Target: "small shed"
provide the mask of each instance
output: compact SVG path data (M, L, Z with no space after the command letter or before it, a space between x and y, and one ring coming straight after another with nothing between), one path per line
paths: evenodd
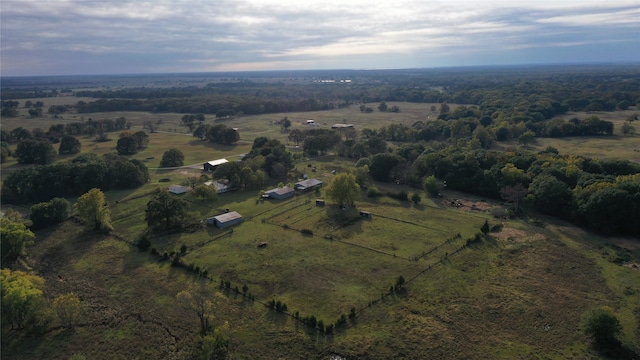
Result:
M361 217L372 218L372 214L369 212L365 211L361 211L359 212Z
M314 178L310 179L309 179L295 183L294 188L297 190L304 191L312 189L317 187L321 187L323 183L319 180Z
M316 206L325 206L326 203L324 199L317 199L315 200Z
M350 128L354 128L354 125L352 124L335 124L330 127L333 129L339 129Z
M212 186L216 189L216 193L223 193L228 192L234 190L228 183L223 182L215 180L213 181L208 181L203 184L207 186Z
M207 224L210 225L215 226L219 228L225 228L239 223L243 221L243 217L237 212L233 211L234 212L230 212L216 216L207 219Z
M271 198L280 200L281 199L285 199L294 196L295 193L293 189L292 189L287 186L283 186L285 187L276 188L266 191L265 194L266 195Z
M214 160L204 163L203 166L204 171L207 171L212 172L220 165L228 162L228 160L227 160L223 158L223 159Z
M175 184L177 185L171 185L169 188L169 192L173 193L174 194L182 194L186 193L188 189L186 186L179 185Z

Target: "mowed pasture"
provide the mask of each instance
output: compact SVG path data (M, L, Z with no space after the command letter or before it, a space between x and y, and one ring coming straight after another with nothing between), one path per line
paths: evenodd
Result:
M360 208L375 208L389 217L361 218L355 209L349 209L355 221L345 224L340 210L329 203L326 207L315 206L316 193L302 194L287 200L270 200L258 201L257 192L223 193L216 202L199 201L187 194L182 197L191 203L191 221L205 221L207 217L221 214L227 209L241 213L246 220L230 230L207 227L195 232L153 236L152 245L159 253L176 251L184 244L188 250L181 261L207 270L213 278L231 282L232 287L247 285L251 293L260 301L279 300L287 304L291 313L297 311L305 315L313 315L332 322L353 307L360 309L386 292L399 276L410 278L459 248L466 238L472 236L483 223L482 217L475 214L457 214L452 210L429 207L407 208L397 202L385 205L366 202L366 198L358 202ZM122 198L112 207L114 224L129 236L134 238L144 231L144 207L152 194L146 195L143 190ZM457 226L450 220L461 216L468 227ZM410 217L416 222L412 224L390 218L390 213L399 219ZM313 235L302 235L301 229L311 230ZM454 242L444 243L461 232ZM266 248L259 248L258 243L267 242ZM387 208L399 207L405 211L395 211Z

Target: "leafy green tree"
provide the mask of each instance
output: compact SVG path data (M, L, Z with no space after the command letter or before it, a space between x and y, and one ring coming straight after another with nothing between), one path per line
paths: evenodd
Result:
M228 347L229 342L228 338L225 334L225 330L228 330L228 322L222 328L216 328L208 334L199 336L199 341L200 359L223 359L227 357Z
M138 142L135 136L131 135L127 135L119 138L118 143L117 141L116 149L119 155L128 155L135 154L138 150Z
M404 164L404 159L398 155L394 154L386 153L380 153L372 156L371 164L369 168L371 176L376 180L386 182L390 180L394 177L396 170Z
M12 138L18 141L30 139L32 139L32 136L30 131L22 127L20 127L13 129L10 133Z
M200 321L200 332L202 336L206 334L211 330L210 321L213 317L214 305L214 301L217 297L211 291L206 281L200 280L197 285L193 285L177 294L176 297L179 303L185 308L195 313Z
M288 117L286 117L281 120L281 124L282 130L286 132L289 128L292 125L291 120L288 119Z
M44 279L38 276L25 273L21 271L14 271L7 268L0 270L1 299L2 319L3 327L10 323L12 329L23 329L27 323L37 316L42 307L43 303L42 297L44 284Z
M160 165L163 167L178 167L183 166L184 158L184 154L180 150L173 148L164 152Z
M415 204L417 205L421 202L421 198L419 194L418 193L414 193L411 197L411 201Z
M30 218L35 229L42 228L57 224L65 220L70 216L72 208L69 202L63 198L54 198L48 202L44 202L36 204L31 207Z
M388 108L387 104L385 104L387 103L383 101L379 104L378 108L380 112L386 112Z
M502 178L502 183L506 186L513 186L519 184L528 183L529 179L524 170L517 168L513 163L507 163L500 171Z
M617 336L622 332L622 326L618 318L608 309L599 308L586 313L583 317L583 331L586 335L591 337L598 345L605 346L610 346L618 342Z
M3 100L1 103L1 109L0 116L5 117L14 117L18 116L18 111L17 109L19 105L18 101L7 100Z
M306 133L299 129L293 129L289 134L288 139L294 142L296 142L295 143L297 147L299 145L302 140L303 142L306 136Z
M425 192L432 196L436 196L438 195L440 191L437 179L434 175L433 175L426 177L424 180L423 189L424 187Z
M525 147L532 143L535 139L535 133L531 131L526 131L518 138L518 142Z
M217 197L217 195L216 190L214 186L209 186L202 184L200 184L194 187L192 192L195 197L201 200L214 201Z
M572 192L566 184L555 177L547 174L541 174L534 178L530 185L528 190L534 206L538 210L544 213L556 216L567 216L572 202Z
M208 132L211 127L211 125L205 124L201 124L203 125L199 125L194 131L192 136L196 137L201 140L205 140Z
M334 178L325 190L328 197L339 204L340 206L347 205L353 205L356 199L359 197L360 187L357 183L354 174L342 173L335 176Z
M42 117L42 108L31 108L28 110L28 114L32 117Z
M57 155L57 152L48 140L39 140L27 139L19 142L14 154L19 163L28 164L34 163L37 164L44 165L52 163Z
M104 193L99 188L93 188L81 196L73 206L78 216L85 225L88 230L95 230L110 231L114 229L111 224L110 209L106 201Z
M68 328L72 328L77 324L80 313L81 307L81 303L79 298L75 293L71 292L66 294L61 295L55 298L53 302L53 308L59 319L63 325Z
M357 167L355 168L353 173L356 179L357 184L362 188L366 188L370 181L369 178L369 167L366 165L362 167Z
M0 220L1 229L0 227L0 242L2 254L1 253L3 263L9 262L15 259L19 256L24 255L26 246L30 245L34 242L35 236L31 231L27 229L23 223L11 220L3 216Z
M139 149L141 149L146 148L149 142L149 135L144 131L138 131L133 134L133 136L136 140L138 150Z
M631 125L630 121L625 121L621 127L621 130L624 135L630 135L635 133L635 127L632 125Z
M149 227L167 230L182 227L183 222L187 215L189 204L188 202L184 200L171 195L168 191L161 191L152 198L147 204L147 207L145 215L145 220Z
M81 150L81 145L80 141L76 138L70 135L66 135L60 140L59 151L58 149L59 154L78 154Z

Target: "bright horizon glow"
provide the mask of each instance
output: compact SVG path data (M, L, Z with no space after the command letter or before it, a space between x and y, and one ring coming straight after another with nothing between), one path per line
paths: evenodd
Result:
M423 68L496 65L631 62L640 61L640 0L601 1L543 0L528 3L500 0L458 0L448 1L402 0L393 2L317 0L305 1L257 0L221 0L214 2L199 0L140 2L126 0L95 1L77 0L54 0L47 2L24 0L5 0L0 2L1 76L112 74L183 73L232 71Z

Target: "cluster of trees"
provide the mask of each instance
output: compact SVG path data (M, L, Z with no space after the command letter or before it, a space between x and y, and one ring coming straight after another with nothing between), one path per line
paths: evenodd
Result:
M84 153L69 161L65 161L50 165L23 168L9 174L2 185L2 201L11 204L34 203L48 201L55 197L70 197L80 195L93 188L99 188L103 190L133 188L140 186L149 180L149 173L147 168L141 161L134 159L130 160L113 153L106 154L101 157L88 153Z
M38 203L32 206L30 210L30 219L32 222L32 228L35 229L43 228L60 223L68 218L71 214L71 205L65 198L54 198L50 200L51 201Z
M229 184L233 189L248 190L255 190L263 188L266 184L268 180L268 174L265 170L267 164L265 156L260 155L240 162L230 162L219 165L213 174L213 178ZM280 168L278 165L275 170L271 170L282 178L286 178L286 173L289 169Z
M199 114L187 114L183 116L182 115L181 121L182 125L189 127L190 131L192 131L194 126L195 126L195 121L198 121L201 125L205 119L205 115L201 113Z
M234 129L227 126L223 124L212 125L206 124L201 124L193 131L193 136L198 138L198 139L225 145L231 145L237 143L240 137L238 132Z
M437 184L446 184L447 188L494 198L503 198L518 204L525 200L538 211L572 221L603 233L616 233L637 236L640 232L640 224L633 219L640 218L640 165L629 161L615 160L598 160L580 156L560 155L556 149L550 148L538 154L526 151L504 152L483 149L469 141L466 147L438 145L439 149L427 147L420 153L420 146L410 149L416 144L406 144L397 148L392 152L379 153L368 158L369 176L378 181L407 183L417 187L423 187L433 195L439 191Z
M151 230L158 231L164 231L178 229L182 228L189 208L189 203L182 199L172 195L167 190L158 191L158 192L147 204L145 215L145 220Z
M129 155L137 153L141 149L146 148L149 142L149 135L144 131L138 131L134 133L126 131L120 133L119 139L117 143L116 149L119 155Z
M19 101L7 100L2 100L0 103L0 116L5 117L14 117L18 115L18 111Z
M18 142L16 149L13 155L21 164L37 164L44 165L52 163L55 159L58 153L48 139L26 139Z
M20 164L37 164L44 165L52 163L58 154L78 154L81 150L81 144L79 140L74 137L66 134L60 141L59 148L57 152L52 144L48 139L42 138L27 138L19 141L17 145L16 150L12 152L7 141L1 141L2 157L2 164L11 156L15 157Z
M277 140L264 137L255 138L250 152L244 158L245 161L251 159L254 161L254 168L263 170L270 178L281 180L286 180L288 171L294 168L293 157L291 153L287 151L284 144Z
M32 244L35 240L35 234L25 226L21 214L9 209L4 216L0 218L0 228L2 263L3 267L0 271L0 308L1 320L3 334L10 330L37 333L45 332L53 319L51 315L56 314L62 326L70 328L76 325L80 315L81 305L80 301L74 293L63 294L51 301L44 296L45 281L42 277L21 271L13 271L7 267L15 261L18 257L26 255L26 247ZM48 204L38 204L33 206L35 211L33 227L43 226L47 223L54 220L42 215L46 212L54 216L67 217L69 212L69 203L63 199L54 199ZM50 207L49 211L45 211L44 207Z
M9 330L41 333L45 331L53 319L50 315L52 309L62 326L71 328L78 323L81 313L81 301L75 293L69 293L61 295L50 301L44 295L45 281L42 277L17 270L13 271L4 267L0 272L0 282L2 289L1 300L2 326L3 332Z
M1 248L2 264L10 263L19 257L26 254L26 247L34 243L35 237L34 233L27 229L25 225L20 221L21 215L19 217L5 216L0 219L0 234L3 240L0 242Z

